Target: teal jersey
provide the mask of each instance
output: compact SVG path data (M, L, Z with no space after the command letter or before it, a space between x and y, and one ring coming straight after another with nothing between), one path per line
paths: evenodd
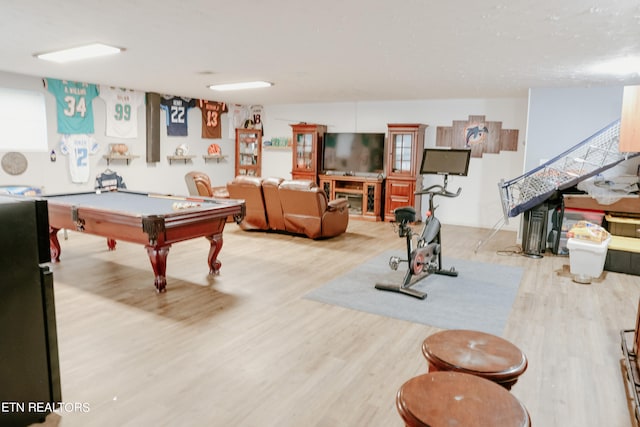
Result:
M58 133L63 134L94 134L94 122L92 104L93 99L98 96L98 90L96 85L92 84L47 78L47 89L54 95L56 99L57 121Z

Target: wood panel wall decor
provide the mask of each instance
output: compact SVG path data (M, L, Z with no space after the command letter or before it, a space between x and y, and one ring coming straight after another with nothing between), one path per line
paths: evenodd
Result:
M454 121L452 127L438 126L436 130L436 146L442 147L459 148L471 148L471 157L482 157L484 153L498 153L503 150L510 151L517 151L518 137L518 129L502 129L502 122L485 121L485 116L471 116L465 121L460 120Z
M147 163L160 162L160 101L161 95L157 93L149 92L146 95L146 159Z

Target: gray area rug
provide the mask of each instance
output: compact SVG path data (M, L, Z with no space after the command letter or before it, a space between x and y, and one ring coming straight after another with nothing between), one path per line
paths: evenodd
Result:
M391 270L388 264L389 257L393 255L404 257L401 251L390 251L382 254L356 267L352 270L305 295L307 299L379 315L428 325L443 329L469 329L481 331L501 336L503 332L521 281L523 268L443 257L443 269L454 267L459 272L457 277L432 274L415 284L412 288L427 292L428 296L423 300L402 294L375 289L375 283L402 283L406 271L407 263L401 263L397 271Z

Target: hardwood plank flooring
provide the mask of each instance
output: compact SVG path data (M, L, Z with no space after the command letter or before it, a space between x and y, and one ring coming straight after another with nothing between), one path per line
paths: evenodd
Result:
M62 243L61 263L53 264L63 401L88 403L90 411L50 415L46 424L64 426L314 426L323 427L362 426L399 427L403 424L395 408L395 393L404 381L427 370L420 345L436 328L326 305L301 298L309 291L388 249L403 249L404 242L389 224L351 220L347 234L322 242L288 235L242 231L233 223L225 229L221 275L210 278L206 264L208 243L205 238L176 244L170 250L167 269L168 293L155 294L151 267L143 246L119 242L115 251L107 251L105 239L73 232ZM528 356L530 366L511 391L527 406L535 426L635 426L633 414L621 367L620 330L634 328L640 290L640 277L607 272L603 280L584 286L573 282L568 273L569 258L547 254L541 259L529 259L514 252L516 233L501 230L475 254L476 243L488 235L485 229L443 226L444 253L452 257L524 267L524 276L503 337L518 345Z

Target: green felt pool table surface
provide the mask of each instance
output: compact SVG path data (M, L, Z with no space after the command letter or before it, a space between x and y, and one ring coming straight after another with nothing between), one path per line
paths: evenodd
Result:
M105 192L89 192L40 196L48 202L52 260L59 263L61 250L57 235L59 229L69 229L107 237L109 250L115 249L116 240L120 240L143 244L147 250L156 277L155 284L157 291L164 292L166 285L166 258L171 244L198 237L206 237L211 243L208 259L211 274L218 274L221 264L216 258L222 246L222 235L225 224L230 217L239 222L244 217L245 209L244 201L240 200L166 195L122 190Z

